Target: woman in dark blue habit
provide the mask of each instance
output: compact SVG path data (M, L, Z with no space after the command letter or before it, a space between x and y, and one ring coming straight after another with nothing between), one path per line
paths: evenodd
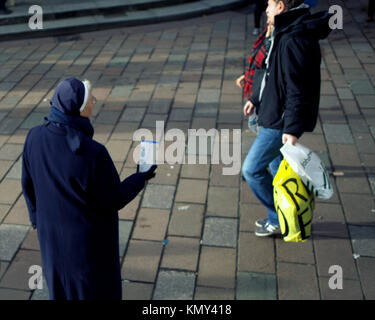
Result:
M51 102L51 111L44 124L31 129L27 136L23 153L22 186L32 225L37 229L41 252L43 268L51 299L77 300L92 299L109 299L120 300L122 296L119 250L118 210L134 199L145 186L145 182L155 176L155 165L146 173L136 173L121 182L112 160L106 148L101 144L93 140L94 130L90 121L95 99L91 93L90 82L69 78L61 82L57 87Z

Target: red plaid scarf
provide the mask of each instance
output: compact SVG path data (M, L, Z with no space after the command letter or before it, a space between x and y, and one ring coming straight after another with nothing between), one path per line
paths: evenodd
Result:
M267 31L267 26L259 35L256 40L252 48L249 56L249 60L244 76L244 98L250 99L253 93L252 90L253 79L255 71L255 68L261 68L267 54L266 49L264 45L264 41Z

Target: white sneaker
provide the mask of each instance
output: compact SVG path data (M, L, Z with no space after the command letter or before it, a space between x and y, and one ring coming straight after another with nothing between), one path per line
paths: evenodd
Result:
M267 222L264 226L260 227L256 230L255 235L259 237L263 237L270 236L276 234L280 232L280 227L276 225L273 225Z

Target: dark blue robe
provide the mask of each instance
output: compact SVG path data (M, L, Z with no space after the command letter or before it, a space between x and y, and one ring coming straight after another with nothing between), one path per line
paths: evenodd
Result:
M137 172L121 182L118 174L106 148L89 137L82 135L79 153L73 153L67 142L67 128L54 123L47 123L30 130L26 139L23 155L22 188L30 216L31 224L36 225L40 244L44 275L46 279L51 299L122 299L119 249L118 210L135 198L145 185L145 178Z

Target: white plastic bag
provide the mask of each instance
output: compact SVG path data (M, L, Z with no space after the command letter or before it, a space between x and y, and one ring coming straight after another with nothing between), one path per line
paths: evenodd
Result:
M318 155L306 147L298 143L294 146L288 141L280 150L285 159L299 176L308 189L312 191L318 199L329 200L333 194L333 190L330 181L329 176L323 164Z

